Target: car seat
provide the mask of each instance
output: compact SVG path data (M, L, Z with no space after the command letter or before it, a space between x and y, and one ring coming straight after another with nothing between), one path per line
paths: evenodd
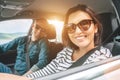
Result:
M113 29L115 26L117 27L111 36L111 37L116 36L114 37L112 42L106 44L105 46L110 49L114 57L115 56L120 54L120 1L118 0L111 0L111 3L114 9L116 14L115 13L116 16L116 20L118 21L115 21L119 23L116 25L115 24L113 25L112 26Z
M102 41L102 45L107 48L111 50L109 51L111 51L113 56L115 56L119 54L120 54L119 51L120 53L120 41L119 43L120 38L118 38L120 35L119 36L120 32L119 33L120 29L119 26L116 16L112 13L101 13L100 15L99 13L101 24L102 22L103 28Z
M47 61L51 62L51 60L55 58L58 52L60 52L63 48L63 44L61 42L57 42L56 39L56 31L54 26L51 26L51 32L49 34L48 38L49 42L49 46L50 52L48 56L49 56L49 60Z
M113 38L115 35L114 33L114 36L111 36L112 33L117 29L118 25L117 21L114 14L109 12L104 12L106 13L101 13L98 15L100 19L100 23L101 22L103 27L102 40L101 39L102 44L111 42L112 40L113 42ZM112 37L109 37L110 36ZM108 38L110 39L107 39Z

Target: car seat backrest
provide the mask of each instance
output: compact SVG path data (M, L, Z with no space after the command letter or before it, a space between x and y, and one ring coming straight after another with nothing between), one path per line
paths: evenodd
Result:
M50 42L50 47L49 45L50 49L49 58L49 62L56 57L57 53L61 51L63 48L63 44L61 43L54 42Z
M110 52L111 51L113 56L118 55L120 51L120 42L116 40L116 37L119 35L120 31L119 33L120 30L118 22L116 16L111 13L103 13L99 14L100 16L100 20L103 26L102 42L102 44L103 46L108 48L109 50L110 48Z
M55 26L52 25L52 24L48 24L51 26L48 28L47 37L49 39L55 39L56 37L56 33Z
M112 50L113 56L120 55L120 35L116 37L114 43Z
M114 44L112 50L112 52L113 56L118 55L120 55L120 0L111 0L111 3L113 7L118 21L119 25L116 31L114 32L118 35L114 38L114 42L111 42Z
M106 48L110 49L111 52L113 56L120 55L120 35L119 35L115 37L113 42L108 43L104 45Z
M107 38L116 30L118 26L117 19L116 19L114 14L109 12L105 12L107 13L100 13L99 16L100 17L100 21L102 24L103 28L102 39L102 44L105 40L106 42L104 43L107 43L113 41L113 37L109 38L110 39L106 41Z
M47 37L49 41L49 47L50 51L48 55L49 59L48 61L50 62L50 61L56 57L57 53L63 49L63 44L59 42L54 41L56 40L56 31L55 26L51 25L51 29L50 27Z

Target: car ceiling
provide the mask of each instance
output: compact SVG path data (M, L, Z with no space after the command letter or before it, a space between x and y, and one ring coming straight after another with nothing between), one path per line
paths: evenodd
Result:
M92 8L97 12L99 13L106 12L113 12L113 9L110 3L110 0L0 0L0 19L13 18L21 18L26 17L39 18L41 17L50 18L54 19L52 18L64 19L64 16L67 10L72 7L78 4L86 4Z

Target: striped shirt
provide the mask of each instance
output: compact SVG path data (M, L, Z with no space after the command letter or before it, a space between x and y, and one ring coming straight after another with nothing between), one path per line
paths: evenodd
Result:
M64 48L61 52L60 51L55 59L54 59L45 67L44 68L30 74L26 75L28 78L33 79L49 75L55 73L66 70L75 62L73 61L72 60L72 56L71 58L73 51L73 50L69 48ZM85 61L83 64L83 65L99 61L112 57L112 55L110 51L108 51L110 50L104 47L100 47L100 49L99 50L95 50Z

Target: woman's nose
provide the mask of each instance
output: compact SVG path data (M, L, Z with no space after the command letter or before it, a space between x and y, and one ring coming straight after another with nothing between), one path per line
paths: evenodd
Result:
M81 33L82 32L80 28L77 26L76 27L75 33Z

